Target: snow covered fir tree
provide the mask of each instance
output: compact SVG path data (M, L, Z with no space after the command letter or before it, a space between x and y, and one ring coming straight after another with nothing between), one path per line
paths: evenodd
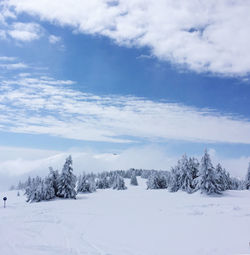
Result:
M138 186L138 183L137 178L135 173L132 173L131 177L130 182L131 185Z
M102 172L104 173L101 173L97 175L96 184L96 188L99 189L106 189L111 187L110 179L109 178L109 174L106 172Z
M91 175L87 175L84 173L78 177L78 181L77 190L78 193L91 193L96 191L96 186L97 186L95 181L95 177Z
M124 179L121 175L117 174L114 179L113 185L113 189L122 190L124 190L128 188L126 187Z
M166 173L155 171L153 171L149 177L147 183L147 189L166 189L168 186L168 175L167 171Z
M76 190L75 190L77 178L76 177L73 173L72 163L72 159L70 155L66 160L66 161L63 167L62 172L58 179L58 189L57 193L56 193L58 197L69 198L76 198Z
M61 174L59 175L58 171L53 170L50 166L49 170L49 174L43 180L41 177L31 178L29 177L27 181L24 183L19 182L18 187L25 187L25 193L27 197L27 202L39 202L43 200L50 200L56 197L69 198L76 198L76 193L75 189L76 185L76 178L73 173L72 159L70 155L66 160Z
M24 182L20 181L16 187L19 190L25 190L28 202L39 202L45 200L50 200L56 198L76 198L77 193L91 193L95 192L99 189L107 189L126 190L129 185L138 186L138 177L146 180L146 186L148 190L152 189L167 189L171 192L183 191L190 194L199 191L204 194L210 195L215 194L221 194L227 190L235 190L250 189L250 162L245 180L232 177L219 163L214 168L209 154L206 149L200 161L193 157L189 157L185 154L178 160L176 166L172 167L170 171L162 170L152 170L136 169L132 168L128 170L104 171L100 173L83 173L77 178L73 173L73 164L71 156L67 158L63 167L61 173L49 166L49 175L43 178L39 177L32 178L30 177ZM16 189L12 184L11 189Z
M215 193L220 194L223 189L222 190L222 185L219 181L220 176L217 174L212 164L209 154L205 151L204 155L201 160L200 171L198 186L202 193L213 194Z

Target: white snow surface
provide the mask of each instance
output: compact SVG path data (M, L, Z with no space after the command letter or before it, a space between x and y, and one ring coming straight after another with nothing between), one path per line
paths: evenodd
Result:
M111 190L99 190L95 193L89 194L78 194L76 200L64 199L57 199L52 201L36 203L26 203L24 195L17 197L17 191L0 192L1 198L6 195L8 199L6 208L0 207L0 255L86 255L173 255L178 254L205 255L221 254L225 255L236 254L250 254L250 191L226 191L223 196L216 196L212 197L199 194L198 192L190 195L183 192L171 193L166 190L146 190L145 180L138 178L139 186L129 186L129 180L125 180L129 189L123 191Z

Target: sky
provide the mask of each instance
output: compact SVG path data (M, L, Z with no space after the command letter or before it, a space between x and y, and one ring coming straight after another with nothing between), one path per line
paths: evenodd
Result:
M1 0L0 6L0 186L8 186L12 179L37 173L46 173L49 165L60 169L66 156L71 153L76 171L97 171L117 169L138 168L169 170L183 153L201 158L206 147L210 153L215 165L220 161L232 175L241 177L245 175L250 159L250 52L249 48L250 42L250 1L240 0L203 1L199 0L186 1L180 0L122 0L118 1L104 0L83 1L57 0Z

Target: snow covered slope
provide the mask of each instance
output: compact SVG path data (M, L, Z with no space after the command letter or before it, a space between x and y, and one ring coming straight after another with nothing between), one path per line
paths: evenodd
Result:
M236 254L250 254L250 191L233 191L225 192L224 196L208 197L197 193L190 195L182 192L170 193L166 190L146 190L145 181L138 178L140 186L131 186L127 183L128 189L124 191L110 190L98 190L97 193L77 195L77 200L57 200L46 202L27 204L23 196L18 197L16 191L1 193L1 197L8 195L7 208L0 207L0 255L73 255L84 254L95 255L172 255L176 254L206 255L221 254L225 255Z

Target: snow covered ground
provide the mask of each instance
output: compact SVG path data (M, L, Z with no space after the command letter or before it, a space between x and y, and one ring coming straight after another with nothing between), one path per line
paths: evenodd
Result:
M0 207L0 255L76 255L80 254L99 255L186 255L221 254L225 255L236 254L250 254L250 191L226 191L223 196L209 197L196 193L191 195L181 192L171 193L166 190L146 190L145 180L139 179L140 186L136 187L128 185L128 189L124 191L110 190L99 190L95 193L78 195L76 200L57 200L32 204L26 203L24 196L17 197L17 191L11 191L4 193L0 193L1 197L8 195L7 208Z

